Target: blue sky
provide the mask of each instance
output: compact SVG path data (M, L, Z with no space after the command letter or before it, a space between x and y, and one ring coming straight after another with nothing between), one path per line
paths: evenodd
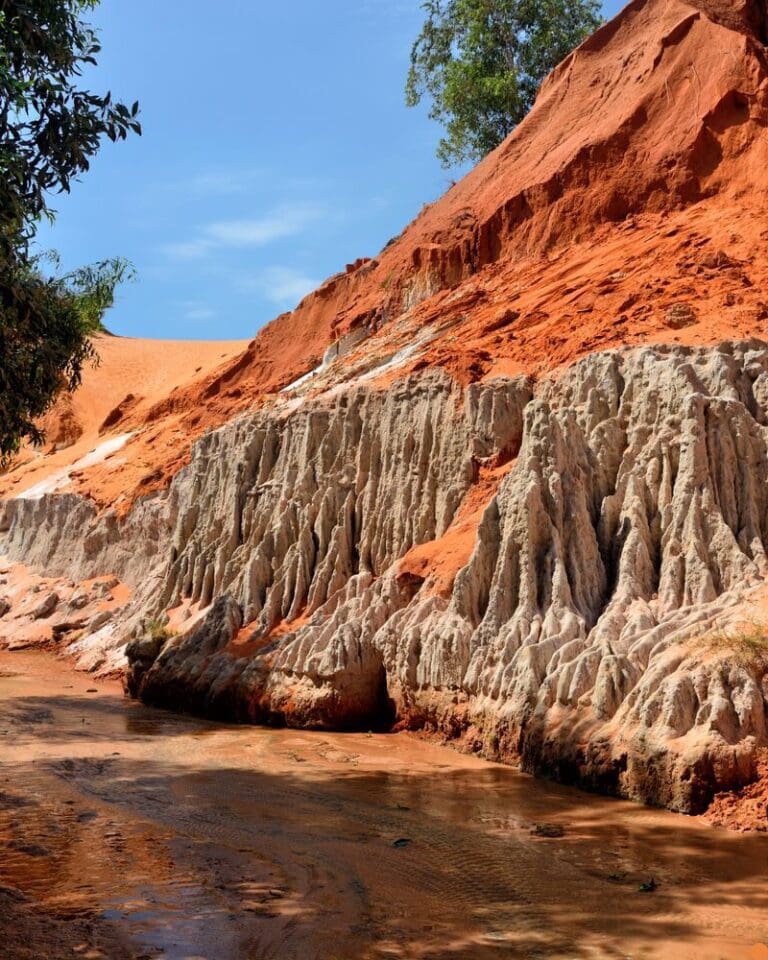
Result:
M116 255L128 257L137 267L138 281L122 288L106 323L113 332L130 336L212 339L249 336L357 256L373 256L427 203L443 193L455 172L442 170L433 153L440 131L421 108L406 109L402 94L410 47L423 19L419 0L299 0L278 4L247 0L130 0L106 0L91 18L102 34L100 65L88 78L89 86L141 104L144 136L119 145L106 144L88 174L69 196L56 198L57 223L40 231L41 246L58 248L66 268ZM604 8L610 16L622 5L614 0Z

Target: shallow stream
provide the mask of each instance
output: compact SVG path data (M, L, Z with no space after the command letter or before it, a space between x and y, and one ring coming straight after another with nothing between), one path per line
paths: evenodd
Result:
M377 958L689 958L697 960L766 960L768 939L768 838L727 833L691 819L553 785L406 735L343 735L232 727L156 711L124 699L120 685L71 672L65 663L41 653L0 653L0 893L0 957L37 957L310 960ZM46 922L31 927L33 914Z

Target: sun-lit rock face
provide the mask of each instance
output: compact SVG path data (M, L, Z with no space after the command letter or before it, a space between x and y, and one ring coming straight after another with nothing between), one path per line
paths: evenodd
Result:
M172 489L176 549L162 605L221 600L239 615L223 617L220 606L197 628L169 642L154 661L134 664L133 689L153 702L188 705L227 717L315 726L369 726L389 720L465 735L490 756L521 757L524 763L686 809L702 807L717 784L748 779L754 749L767 744L763 684L767 664L760 655L730 659L716 635L744 614L743 597L763 583L768 565L768 346L757 342L700 349L652 348L595 354L532 390L526 380L501 380L469 392L462 407L443 380L411 379L395 391L350 396L345 406L295 411L282 423L247 416L206 439ZM437 556L482 465L507 461L509 468L484 507L467 562L457 572L449 595L437 593L430 575L415 577L401 562L416 543L429 544ZM239 456L239 469L224 476L219 465ZM376 463L386 449L393 459Z
M431 729L483 753L582 784L688 811L703 809L716 791L750 783L767 743L768 345L762 342L768 318L768 64L765 3L636 0L553 71L530 115L509 139L374 258L357 261L245 345L187 345L152 365L140 341L104 341L105 364L49 419L53 450L30 453L0 483L0 553L69 583L67 597L95 576L117 576L132 595L70 630L61 610L0 586L0 639L67 643L85 666L112 670L127 661L128 688L150 702L244 720L316 727L402 727Z

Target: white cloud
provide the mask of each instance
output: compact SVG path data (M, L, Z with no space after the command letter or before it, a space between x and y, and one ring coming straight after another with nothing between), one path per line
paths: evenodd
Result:
M254 171L247 171L238 173L207 173L194 176L185 184L185 188L202 195L226 195L244 192L257 178L260 172Z
M183 301L179 304L183 311L184 319L192 321L201 321L214 319L217 315L216 311L203 301L193 300Z
M248 277L241 277L239 283L242 289L257 292L266 299L281 307L293 307L307 295L319 286L319 282L296 269L284 266L272 266Z
M307 204L287 204L276 208L260 218L213 222L201 228L196 236L189 240L163 245L163 252L171 258L183 260L200 259L218 249L240 247L261 247L275 241L300 234L314 221L320 218L323 212L318 206Z
M227 221L210 224L206 229L207 235L224 246L263 246L275 240L301 233L310 223L318 218L320 214L315 206L283 206L260 219Z
M211 309L202 307L189 310L185 313L185 319L193 321L197 321L214 319L217 315L215 311Z
M165 254L172 259L185 260L201 258L212 249L210 243L202 238L163 245L162 249Z

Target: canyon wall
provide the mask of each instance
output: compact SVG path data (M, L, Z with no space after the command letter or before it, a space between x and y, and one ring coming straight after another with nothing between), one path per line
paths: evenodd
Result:
M438 372L408 377L384 389L354 385L329 396L248 414L203 437L166 497L148 497L122 522L66 495L5 502L0 547L10 558L88 574L116 572L137 588L130 614L121 611L128 646L130 689L150 702L237 720L338 728L403 727L432 729L490 757L518 761L527 769L685 811L702 810L717 790L750 782L760 748L766 746L767 651L748 641L744 605L766 579L768 532L768 346L756 340L707 348L659 347L598 353L534 385L526 378L501 378L463 388ZM467 502L479 493L486 495L464 559L446 585L406 561L416 547L429 547L437 565ZM197 611L187 627L150 637L141 622L186 605Z
M634 0L551 73L528 117L503 144L372 258L355 261L246 344L174 347L110 338L101 345L107 362L52 419L52 450L28 451L0 480L0 554L45 576L24 594L24 574L7 565L0 569L0 640L57 642L89 669L125 669L129 690L151 703L237 720L313 727L424 729L532 771L689 812L704 809L715 792L752 782L765 752L768 645L768 347L764 343L768 273L768 64L765 0Z

